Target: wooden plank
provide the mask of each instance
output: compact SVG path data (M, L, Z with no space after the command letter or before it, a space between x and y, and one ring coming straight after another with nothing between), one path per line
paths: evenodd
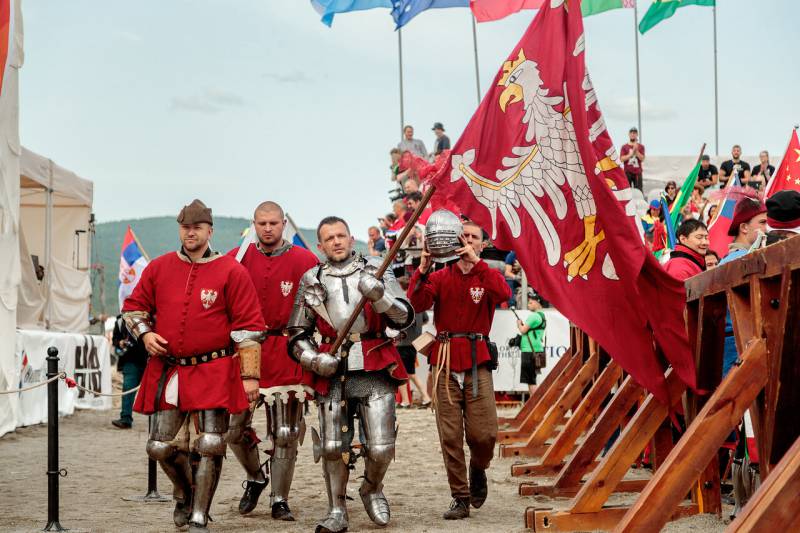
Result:
M732 369L684 434L669 456L664 466L655 473L653 479L615 529L615 533L653 531L659 531L669 519L671 512L682 500L702 471L707 467L726 437L739 421L767 381L766 344L761 338L751 343L742 355L743 364ZM603 468L602 463L596 472Z
M499 450L499 456L502 458L508 458L521 457L536 458L540 457L546 452L549 447L546 443L542 445L526 447L517 445L500 445Z
M654 471L661 467L674 446L673 443L672 424L668 416L662 423L656 431L650 443L650 462Z
M790 532L800 530L800 512L798 512L798 494L800 494L800 437L787 452L742 510L739 515L726 529L726 533L758 533L766 531L779 532Z
M606 507L592 513L574 514L549 510L538 510L530 506L525 513L525 527L541 532L568 531L580 531L611 530L625 514L627 507ZM675 520L698 514L698 510L696 504L685 504L672 511L670 519Z
M800 347L800 297L800 269L790 273L787 269L781 281L781 285L775 301L774 288L765 288L762 284L762 289L766 294L762 299L762 312L764 318L770 366L770 381L765 389L764 401L769 415L766 419L764 449L760 451L761 464L766 466L762 479L768 474L771 466L777 464L787 451L800 436L800 424L797 417L800 412Z
M555 480L554 485L563 488L579 484L581 480L595 460L630 409L641 397L644 389L634 381L631 377L627 375L622 385L598 418L586 438L569 460Z
M572 503L571 512L576 513L596 512L604 505L617 483L621 481L635 459L639 455L658 428L668 415L668 406L655 399L652 394L648 394L645 401L625 428L612 448L579 491ZM679 403L685 387L673 370L669 369L665 376L667 391L674 407Z
M698 389L702 391L715 391L721 379L725 338L725 323L727 312L727 301L725 293L719 293L687 303L687 326L690 343L694 352ZM700 512L717 515L721 513L720 473L717 461L711 461L699 478L693 492L693 498L699 505ZM702 409L709 396L708 394L697 394L687 390L686 401L686 424L690 423Z
M543 484L529 483L521 483L518 490L519 496L536 496L559 497L572 497L576 495L579 490L579 486L573 486L562 489L551 485ZM633 479L629 480L623 480L614 487L613 493L639 493L644 489L649 481L649 479Z
M550 408L545 416L531 436L526 447L536 447L542 445L553 436L557 426L561 425L569 411L573 409L580 401L584 390L598 373L599 355L595 350L584 364L576 376L570 383L556 402Z
M569 362L574 352L571 346L559 359L554 367L543 379L529 399L525 402L520 410L514 418L498 418L498 424L508 424L509 428L504 431L518 431L520 426L523 422L531 413L536 405L541 399L545 391L547 391Z
M701 297L723 292L729 288L749 283L749 276L766 277L779 275L786 266L795 269L800 263L800 247L791 238L759 250L754 251L734 261L689 278L686 282L687 301L693 301Z
M536 406L520 428L516 431L507 432L503 431L498 432L497 443L504 444L525 441L530 438L531 434L541 421L549 408L563 392L563 391L578 372L582 365L582 354L578 351L572 357L561 374L557 376L552 386L547 389Z
M613 387L622 378L622 368L612 360L606 367L595 382L589 392L569 419L563 430L559 434L540 461L542 465L552 465L561 464L565 458L573 449L578 439L592 423L603 402Z
M560 463L555 465L546 465L538 463L520 463L512 465L511 470L512 476L539 477L551 477L560 473L564 466L564 463ZM596 461L588 465L587 472L592 470L600 463Z

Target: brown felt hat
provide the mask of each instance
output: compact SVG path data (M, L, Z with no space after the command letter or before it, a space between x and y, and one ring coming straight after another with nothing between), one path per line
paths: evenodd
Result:
M213 226L212 214L212 210L206 206L203 202L198 199L194 199L190 204L183 207L177 217L177 222L180 224L188 224L207 223Z

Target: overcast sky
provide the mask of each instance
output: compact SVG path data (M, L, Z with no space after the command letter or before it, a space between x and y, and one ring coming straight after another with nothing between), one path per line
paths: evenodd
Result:
M361 238L377 216L389 211L388 151L400 137L397 37L388 9L337 15L332 29L323 26L307 0L141 0L134 2L103 0L24 0L25 64L21 72L20 135L24 145L95 182L95 211L99 221L172 214L195 197L203 198L220 215L249 216L259 200L278 200L301 226L312 227L326 214L345 216ZM768 148L780 160L792 126L800 120L800 73L798 69L800 1L719 0L720 150L727 153L734 142L742 144L747 155ZM704 141L714 150L712 9L688 6L640 39L643 110L643 141L651 155L694 155ZM403 30L405 117L430 150L433 143L432 122L442 121L454 142L477 106L470 13L466 8L425 11ZM588 65L611 135L619 146L636 120L633 10L618 10L586 19ZM484 89L536 13L528 10L502 21L478 25L480 80ZM641 1L640 18L651 2Z

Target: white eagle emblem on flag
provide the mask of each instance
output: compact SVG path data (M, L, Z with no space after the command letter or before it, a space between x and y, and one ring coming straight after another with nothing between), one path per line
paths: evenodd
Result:
M216 300L218 293L216 290L210 289L201 289L200 296L201 302L204 308L205 309L209 309L213 304Z
M470 287L470 295L474 303L476 304L480 303L485 291L484 287Z
M281 292L284 297L287 297L290 293L293 287L293 282L289 281L281 281L280 286Z

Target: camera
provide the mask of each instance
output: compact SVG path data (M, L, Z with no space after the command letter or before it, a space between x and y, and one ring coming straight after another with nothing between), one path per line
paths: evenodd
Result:
M393 202L404 199L406 195L402 189L399 186L395 188L388 191L390 201Z

